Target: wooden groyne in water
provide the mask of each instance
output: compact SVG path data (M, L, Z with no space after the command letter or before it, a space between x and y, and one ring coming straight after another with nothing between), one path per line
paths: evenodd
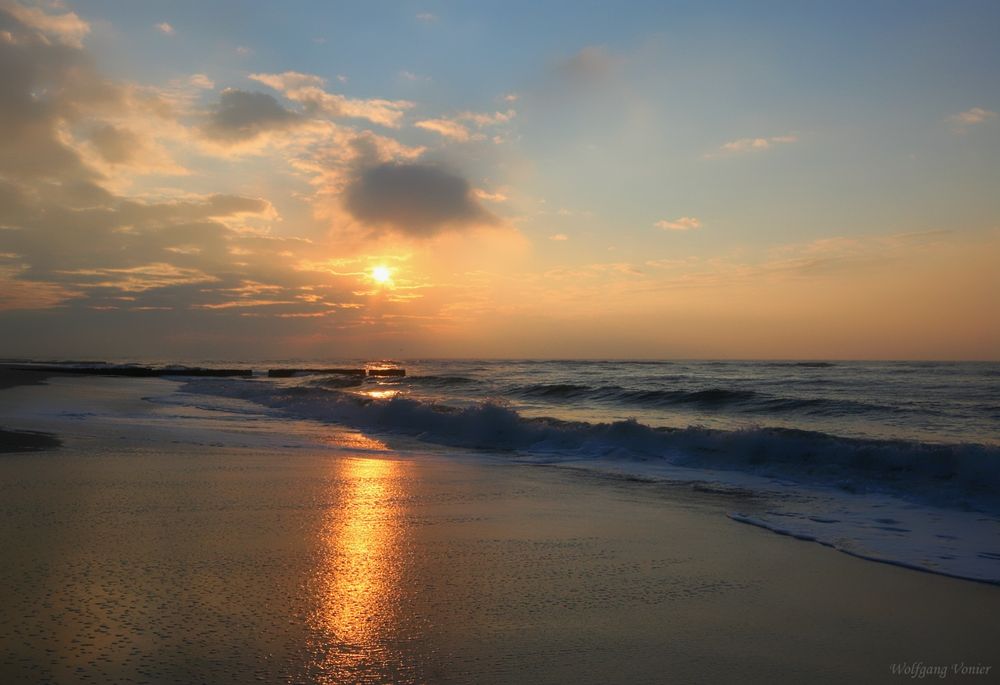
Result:
M253 377L254 373L253 369L225 369L194 367L105 366L66 366L54 364L5 364L0 366L11 370L63 374L88 375L143 378L173 376L196 377ZM404 368L278 368L267 370L267 376L273 378L287 378L299 375L342 375L356 377L402 377L407 374Z
M282 368L280 369L269 369L267 373L269 377L283 378L290 377L297 375L340 375L359 376L364 377L367 371L363 368L359 369L343 368L323 368L319 369L297 368Z
M66 374L129 377L138 377L142 378L151 377L177 376L202 377L253 377L253 369L224 369L189 367L98 366L90 367L79 367L55 365L11 365L6 367L14 370Z
M385 377L389 376L394 377L401 377L406 375L405 369L401 368L375 368L371 369L368 369L368 376Z
M404 368L372 368L368 369L330 368L297 368L289 369L283 368L281 369L269 369L267 373L269 377L285 378L300 375L344 375L362 377L385 377L389 376L398 377L407 375Z

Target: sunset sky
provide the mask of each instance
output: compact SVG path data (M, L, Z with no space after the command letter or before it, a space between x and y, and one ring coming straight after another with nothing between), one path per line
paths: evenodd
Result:
M0 2L0 356L64 356L197 359L323 357L897 358L997 359L1000 347L1000 2L356 2Z

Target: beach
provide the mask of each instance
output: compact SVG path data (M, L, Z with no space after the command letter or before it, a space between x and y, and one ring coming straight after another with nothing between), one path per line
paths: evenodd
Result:
M4 596L0 610L0 678L5 682L498 682L884 682L910 677L892 668L962 664L993 668L985 673L953 677L993 682L999 588L878 564L727 519L740 493L719 494L580 471L506 462L502 455L487 456L387 442L354 430L243 414L151 403L142 398L173 391L169 379L53 378L46 385L16 386L0 391L4 428L53 432L63 443L57 450L6 453L0 458Z

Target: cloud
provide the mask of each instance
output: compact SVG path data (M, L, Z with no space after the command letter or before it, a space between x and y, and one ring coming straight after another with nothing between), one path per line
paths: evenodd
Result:
M87 164L84 141L96 120L113 118L119 121L142 120L147 127L153 127L171 114L169 102L157 92L107 80L98 74L89 55L77 44L85 26L71 14L51 16L10 3L3 3L0 9L0 119L0 178L43 179L62 183L56 192L66 196L87 185L105 180L105 171Z
M170 36L175 35L175 31L174 27L170 24L166 22L163 22L155 24L155 28L159 31L165 35Z
M444 118L430 119L416 122L414 126L436 133L446 138L460 142L465 142L469 141L472 135L468 128L457 121Z
M264 84L280 92L285 92L297 90L303 88L310 88L315 87L320 88L325 85L325 79L318 76L291 71L287 71L280 74L272 74L260 73L250 74L249 78Z
M572 83L581 84L590 84L608 79L624 61L621 57L612 54L603 46L587 46L569 58L556 64L556 72L563 78Z
M421 12L416 15L416 19L421 22L426 23L432 23L437 21L437 16L431 13L427 12Z
M719 152L706 156L720 156L720 154L738 154L756 151L761 151L769 149L775 145L782 144L789 144L798 142L798 136L791 134L787 135L775 136L765 138L760 137L754 138L744 138L731 141L720 145Z
M663 219L654 223L654 226L661 229L671 231L687 231L701 228L701 221L695 217L684 216L671 220Z
M66 45L77 48L81 48L83 39L90 31L90 25L73 12L56 15L50 15L38 8L24 6L12 0L0 0L0 11L7 13L25 27L33 29Z
M197 73L199 74L194 74L189 77L188 82L192 87L208 90L215 88L215 83L205 74Z
M143 146L141 139L135 134L127 129L116 127L110 124L103 124L94 129L89 138L104 160L112 164L121 164L129 162L141 154Z
M284 94L289 100L302 104L307 115L364 119L389 128L398 128L405 111L413 107L413 102L402 100L370 99L365 100L348 98L342 95L331 93L324 90L325 80L318 76L289 71L278 74L255 73L250 75L251 79L264 84Z
M230 88L222 92L218 103L211 112L204 131L207 136L221 142L237 142L251 140L269 131L286 130L300 123L303 119L300 115L285 108L271 95L259 92L252 92Z
M431 77L424 75L417 74L407 70L402 70L398 72L399 78L412 83L428 82L432 81Z
M980 124L996 117L998 113L979 107L974 107L966 111L950 116L949 120L955 127L956 131L964 131L964 127Z
M497 192L491 193L485 190L477 188L473 190L473 192L476 198L482 200L492 202L505 202L508 200L508 196L501 192Z
M558 233L550 236L549 235L549 239L553 241L568 241L569 239L567 235L562 233Z
M437 133L442 136L458 142L467 142L471 140L482 140L486 138L484 134L472 132L463 121L479 129L506 123L516 116L516 110L510 109L505 112L479 113L468 111L462 112L450 118L444 117L419 121L413 124L417 127Z
M530 112L535 122L539 116L561 137L568 139L574 137L589 139L606 127L619 125L622 116L639 97L628 72L629 60L625 56L611 52L606 47L593 45L582 48L575 53L552 62L531 85L516 93L511 93L514 98L505 102L523 101L525 110Z
M429 164L409 163L383 163L360 171L346 189L344 206L350 214L365 225L415 237L427 237L447 229L460 229L476 225L495 224L497 219L479 205L469 184L465 179L443 168Z
M456 119L463 121L468 121L479 127L484 127L497 125L510 122L516 115L516 110L509 109L505 112L481 113L466 111L457 115Z
M19 272L23 271L23 267L0 265L0 312L6 311L48 309L60 306L64 302L80 295L79 291L57 284L26 281L17 279Z
M77 277L91 288L108 288L127 293L138 293L159 288L217 281L218 279L197 269L183 268L167 263L151 263L127 268L113 268L81 269L64 273Z

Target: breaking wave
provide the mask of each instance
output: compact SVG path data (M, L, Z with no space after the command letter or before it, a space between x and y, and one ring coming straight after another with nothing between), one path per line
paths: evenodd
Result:
M200 379L185 384L185 392L241 398L266 406L289 416L339 423L359 428L415 437L430 443L476 449L524 452L554 461L588 459L661 460L669 465L694 469L730 470L859 492L882 492L916 497L932 505L1000 512L1000 447L973 443L945 444L912 441L847 438L814 431L787 428L757 427L734 430L718 430L695 426L684 428L656 428L631 420L603 423L524 417L503 403L486 401L461 408L399 396L378 400L358 393L313 385L284 387L263 381ZM544 392L587 392L586 386L550 385ZM710 401L742 401L753 397L751 392L744 397L727 391Z

